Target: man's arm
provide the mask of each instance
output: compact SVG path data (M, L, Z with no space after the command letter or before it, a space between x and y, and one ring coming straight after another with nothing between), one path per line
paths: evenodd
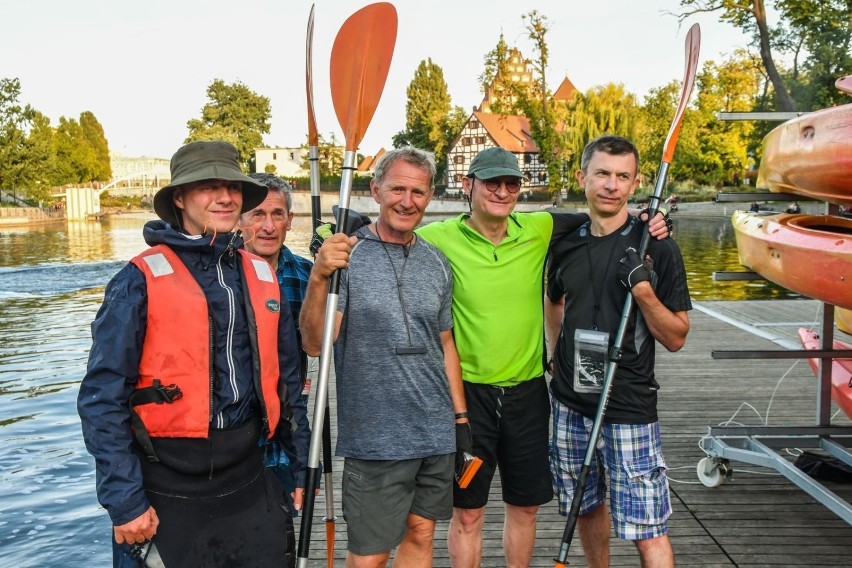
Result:
M309 279L304 302L299 319L302 338L302 347L309 356L319 356L322 345L322 338L328 294L328 283L334 271L338 269L344 269L348 266L348 262L352 247L357 241L357 237L349 237L339 232L323 242L319 250ZM342 313L337 312L333 339L337 338L342 320Z
M441 343L443 347L445 371L448 378L450 393L455 413L466 412L467 408L465 397L460 364L460 360L454 340L452 329L440 332Z
M684 311L672 312L661 303L648 280L638 283L631 288L631 292L648 326L649 330L656 340L662 344L668 351L673 352L680 350L684 345L690 325L688 312Z
M683 347L689 328L689 317L685 310L672 311L661 302L652 284L654 263L647 254L643 262L635 248L627 248L624 258L619 259L618 276L621 283L630 290L645 320L652 335L669 351L678 351ZM685 278L685 274L675 276L666 273L664 268L657 285L672 283L667 278Z
M554 302L545 294L544 307L545 331L547 346L548 360L553 360L559 335L561 331L565 300L564 295ZM549 366L546 370L552 374L554 368Z
M130 425L129 399L137 380L143 342L145 337L147 312L145 278L133 264L128 264L111 280L106 289L103 303L92 325L93 342L89 357L87 372L80 385L77 404L84 440L88 451L95 458L97 495L100 503L107 511L115 528L116 542L141 542L152 536L156 530L156 516L145 495L139 458L131 450L134 438Z

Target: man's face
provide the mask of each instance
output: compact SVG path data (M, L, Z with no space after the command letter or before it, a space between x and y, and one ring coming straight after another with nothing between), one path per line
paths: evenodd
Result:
M503 176L486 180L467 177L463 179L463 190L470 196L471 208L475 214L494 219L506 219L513 210L518 198L521 181L519 177L509 176Z
M638 185L637 168L635 157L632 153L624 155L614 155L598 151L593 154L585 172L581 170L577 174L578 183L584 190L590 209L595 213L603 217L615 216L625 210L628 199L634 192Z
M383 237L387 238L391 236L407 240L421 221L433 194L429 172L399 159L390 167L380 186L374 179L371 183L371 191L375 200L380 206L379 220ZM392 231L393 235L385 235L386 230Z
M291 228L293 213L288 210L285 197L280 191L270 190L265 199L258 207L241 215L241 224L244 230L249 229L246 233L246 241L245 245L248 250L264 258L271 263L277 259L288 232Z
M225 233L233 231L238 222L243 200L241 183L215 179L211 179L185 184L176 190L173 197L176 207L180 209L182 214L182 223L185 233L192 235L198 235L203 233L207 230L214 230L219 233Z

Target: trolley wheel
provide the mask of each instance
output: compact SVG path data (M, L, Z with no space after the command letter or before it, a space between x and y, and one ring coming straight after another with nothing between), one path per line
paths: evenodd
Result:
M705 457L698 462L697 469L697 476L703 485L713 488L722 485L725 481L729 469L722 463L716 462L713 458Z

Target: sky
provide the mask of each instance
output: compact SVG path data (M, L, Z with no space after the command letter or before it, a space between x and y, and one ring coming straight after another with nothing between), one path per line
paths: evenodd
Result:
M318 129L323 136L344 139L332 105L328 76L332 43L343 22L368 1L321 0L0 0L0 78L18 78L21 82L21 101L46 114L56 127L60 116L79 118L80 112L92 111L102 125L111 150L125 156L171 157L187 136L186 121L199 117L207 98L205 89L217 78L229 83L238 81L271 100L271 132L263 137L267 146L298 146L306 142L307 124L305 81L306 28L311 5L316 4L313 49L314 102ZM697 21L702 26L701 64L709 59L720 61L748 42L732 25L718 22L716 13L691 17L683 24L667 12L678 12L679 0L394 0L400 24L388 79L376 113L359 147L360 154L374 154L382 147L390 148L393 135L405 127L406 90L420 61L429 58L442 68L453 104L470 110L483 99L477 77L482 73L484 55L494 48L502 31L508 45L518 47L528 59L535 54L520 17L534 8L549 18L549 87L554 91L566 74L580 91L611 82L621 83L642 99L651 89L683 77L684 39L689 26Z

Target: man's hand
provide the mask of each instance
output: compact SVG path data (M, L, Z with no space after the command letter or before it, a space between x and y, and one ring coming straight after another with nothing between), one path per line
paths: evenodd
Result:
M670 218L664 209L659 209L648 225L648 230L651 236L661 240L671 236L673 232L673 224ZM644 222L647 222L649 209L644 209L639 212L639 219Z
M324 241L337 232L337 225L334 223L322 223L316 229L309 244L309 250L315 258L318 253L319 249ZM348 215L344 233L350 236L356 231L362 227L371 223L371 221L369 217L354 210L350 209ZM339 209L338 205L333 205L332 210L335 220L339 219Z
M129 544L142 543L153 538L157 531L159 520L153 507L149 507L143 514L129 522L118 526L114 526L114 536L117 543L121 544L125 543Z
M342 233L337 233L324 240L319 250L316 258L312 276L315 274L325 280L329 279L335 270L347 268L351 250L357 241L357 237L349 237Z
M650 256L646 255L644 263L640 258L636 249L631 247L626 250L626 256L622 257L619 262L618 276L619 280L627 289L631 289L637 284L641 282L650 282L653 270L653 262Z
M472 429L469 422L455 423L456 437L456 448L457 454L463 452L472 453L473 443Z

